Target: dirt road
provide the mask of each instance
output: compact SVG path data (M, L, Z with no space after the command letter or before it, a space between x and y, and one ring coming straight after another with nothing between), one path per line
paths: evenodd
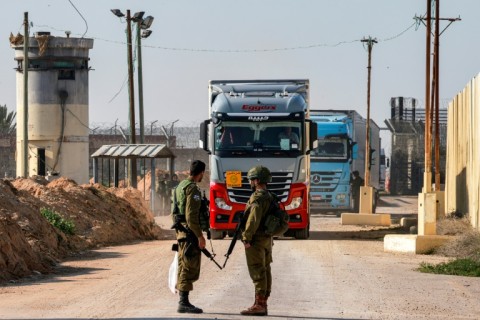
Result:
M382 235L389 232L378 228L350 226L341 226L336 215L313 215L312 220L312 232L309 241L281 239L275 241L273 271L274 280L272 295L269 301L269 319L480 319L480 279L463 277L423 274L414 270L422 262L440 262L446 259L438 256L411 255L383 253ZM137 243L125 246L110 247L86 253L72 260L62 263L54 275L44 276L40 275L33 279L0 287L0 319L184 319L190 317L175 313L178 297L170 292L167 286L168 269L173 257L170 248L173 240ZM227 265L226 270L220 270L207 259L203 259L201 279L197 282L190 301L204 309L205 313L191 318L215 319L246 319L238 312L253 303L253 286L249 278L242 246L238 243ZM229 239L213 241L218 260L223 263L223 256L229 243ZM156 220L166 228L169 224L167 217L160 217Z

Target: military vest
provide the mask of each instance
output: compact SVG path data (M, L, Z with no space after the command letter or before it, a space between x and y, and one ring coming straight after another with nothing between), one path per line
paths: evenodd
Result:
M195 182L185 179L178 184L172 191L172 207L171 212L173 216L174 220L179 216L181 222L186 222L185 218L186 200L186 190L191 184L195 184ZM199 223L202 230L206 232L209 230L209 210L208 201L205 197L201 200L202 202L199 214Z
M192 184L195 184L195 182L186 179L182 181L172 190L172 204L173 202L172 210L172 214L177 215L185 215L186 197L185 191L188 186Z

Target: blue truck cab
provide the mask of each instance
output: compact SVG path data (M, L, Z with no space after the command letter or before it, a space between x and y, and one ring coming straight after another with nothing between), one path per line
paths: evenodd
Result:
M351 174L355 170L359 171L361 178L365 173L366 120L354 110L311 110L310 119L317 123L317 148L312 151L310 155L310 205L312 210L321 211L349 211L353 209L353 201L350 184ZM370 138L372 150L379 150L380 142L378 126L371 120L370 124L371 132ZM378 162L372 159L370 185L378 189L379 174Z

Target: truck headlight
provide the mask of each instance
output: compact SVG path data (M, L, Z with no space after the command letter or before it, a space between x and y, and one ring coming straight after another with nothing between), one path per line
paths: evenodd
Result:
M339 200L345 200L346 198L346 194L342 193L340 193L336 195L336 199Z
M300 207L302 203L302 198L300 197L296 197L292 199L291 203L287 206L284 208L287 210L291 210L296 209Z
M232 208L232 206L227 205L227 204L223 198L215 198L215 202L216 206L220 209L227 210L231 210Z

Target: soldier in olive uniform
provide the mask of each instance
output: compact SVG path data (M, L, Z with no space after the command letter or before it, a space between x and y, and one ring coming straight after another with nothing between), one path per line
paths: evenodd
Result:
M360 194L361 185L362 186L364 186L364 179L360 177L359 173L360 172L356 170L352 172L352 175L350 181L351 188L351 192L354 202L354 212L359 212Z
M268 315L267 304L267 300L270 295L272 284L272 279L271 270L273 237L265 234L262 223L271 203L274 199L267 189L267 183L271 182L271 174L268 168L261 166L256 166L249 170L247 176L253 191L254 191L246 205L245 214L248 217L245 225L245 229L242 233L242 241L244 244L248 269L255 288L255 302L251 307L245 310L241 311L241 315Z
M189 177L181 182L175 190L177 202L180 211L178 216L184 215L184 220L180 220L198 237L198 247L195 246L185 241L186 237L186 233L178 231L176 232L178 244L178 275L176 289L179 291L180 299L177 311L180 313L203 313L202 309L196 307L189 302L189 292L193 290L193 282L199 279L201 262L201 249L205 248L206 241L203 235L200 223L201 192L197 184L202 181L206 166L204 162L196 160L191 163Z

